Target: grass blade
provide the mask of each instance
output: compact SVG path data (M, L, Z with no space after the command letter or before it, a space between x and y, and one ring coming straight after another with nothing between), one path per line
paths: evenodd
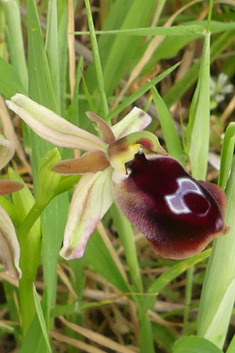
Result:
M210 340L220 348L222 348L227 333L227 329L231 315L234 302L234 297L235 259L234 255L235 251L235 224L234 211L235 189L235 162L234 160L226 191L228 202L225 219L225 223L230 227L230 232L226 235L215 240L213 246L207 270L202 292L199 309L198 324L198 335L205 337Z
M173 66L152 80L146 84L137 91L127 98L113 110L108 114L107 119L108 120L112 119L113 117L123 111L125 108L129 106L140 97L146 93L146 92L163 79L179 66L179 63L178 63Z
M168 151L171 156L179 160L182 165L185 166L185 160L183 151L180 140L178 135L172 118L169 112L169 111L160 95L155 87L151 88L152 93L154 102L158 115L165 140Z
M44 338L46 343L47 349L50 353L51 351L51 349L48 334L46 326L42 309L39 301L37 292L34 284L33 286L33 290L35 306L38 318L41 328L43 335Z
M109 109L108 108L108 104L105 92L105 86L102 68L100 58L98 46L97 42L96 37L93 21L90 5L89 0L85 0L86 7L87 11L87 16L90 34L91 43L92 47L93 59L96 75L96 76L100 98L101 106L101 110L103 119L105 119L108 114Z
M199 75L198 83L193 99L190 111L189 119L189 123L187 128L187 132L188 140L190 144L189 149L189 154L193 177L197 179L201 179L205 180L206 176L208 160L209 144L210 116L210 99L209 93L210 61L210 36L208 33L205 38L204 46L201 64Z

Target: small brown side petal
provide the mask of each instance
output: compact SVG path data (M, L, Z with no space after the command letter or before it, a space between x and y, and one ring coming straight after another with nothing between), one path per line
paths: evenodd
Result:
M98 124L97 125L102 135L102 137L103 141L109 144L113 142L116 139L111 129L107 123L100 117L96 114L93 112L89 111L87 112L86 113L87 117L94 122Z
M105 170L109 165L109 163L106 158L105 153L101 151L95 151L93 152L89 152L85 153L82 157L74 159L65 160L58 163L53 166L52 170L53 172L65 175L77 174L92 173L96 173L96 172Z
M12 180L7 180L7 179L5 180L0 180L0 195L7 195L13 193L11 192L16 192L22 189L24 186L20 183L16 181Z

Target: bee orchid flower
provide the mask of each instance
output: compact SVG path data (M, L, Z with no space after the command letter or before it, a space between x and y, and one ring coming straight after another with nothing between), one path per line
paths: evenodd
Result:
M204 249L211 240L226 233L229 229L224 223L224 213L226 205L226 196L218 186L193 179L185 170L178 161L170 157L160 145L157 137L153 134L143 130L151 123L151 117L139 108L135 108L119 122L110 128L105 121L91 111L87 113L88 118L97 124L101 137L92 134L75 126L53 112L20 94L17 94L7 102L8 107L21 117L39 136L57 146L81 150L85 152L82 157L62 161L56 164L52 170L63 175L76 174L82 174L73 194L64 235L63 246L59 254L67 260L82 257L89 237L114 201L123 213L147 238L154 251L167 258L182 259L197 254Z
M13 224L9 216L5 210L1 205L0 208L0 257L2 261L7 273L13 278L17 280L21 277L21 271L19 267L20 250L18 241ZM12 143L3 137L3 135L0 135L0 169L4 168L7 163L11 160L15 152L15 149ZM21 190L23 187L23 185L17 181L5 179L0 179L0 195L5 195Z

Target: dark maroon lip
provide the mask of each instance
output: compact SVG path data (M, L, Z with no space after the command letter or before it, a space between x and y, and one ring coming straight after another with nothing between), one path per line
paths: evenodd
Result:
M161 254L165 257L180 258L191 256L201 251L213 238L226 233L227 228L224 224L222 207L226 204L225 195L220 188L215 185L207 187L207 183L198 181L193 178L189 174L178 161L170 157L160 156L156 158L147 159L143 153L138 153L133 160L125 164L130 173L127 179L122 182L122 189L118 186L113 186L117 196L116 201L121 210L126 216L141 232L145 234L155 251Z

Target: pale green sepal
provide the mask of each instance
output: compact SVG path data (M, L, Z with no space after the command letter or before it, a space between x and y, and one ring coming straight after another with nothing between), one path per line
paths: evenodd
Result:
M82 176L78 183L74 192L69 211L69 213L64 235L63 247L60 252L61 256L68 260L82 257L88 240L90 236L100 221L111 205L114 199L112 187L112 168L110 167L104 171L93 174L89 173Z
M56 147L55 149L48 151L45 156L41 159L39 166L38 173L37 178L38 176L38 188L37 203L41 205L47 205L51 199L55 196L55 190L56 190L58 186L60 181L61 175L53 172L51 170L53 166L61 160L61 157L59 152L57 148Z
M15 151L15 149L13 145L9 140L5 139L3 135L0 134L0 169L1 169L11 160L14 155Z
M10 218L5 210L0 206L0 257L3 263L7 273L16 280L20 279L22 275L21 271L19 267L20 251L19 245L15 231L14 227Z
M50 142L55 145L61 147L65 147L75 149L80 149L84 151L105 150L107 144L100 138L72 124L52 111L21 94L17 94L11 98L11 101L6 101L7 106L17 114L18 114L33 131L45 140Z
M122 120L113 126L111 128L116 138L119 138L127 135L136 131L141 131L143 130L151 123L152 119L149 115L139 108L135 107L130 111L130 113L125 116Z

